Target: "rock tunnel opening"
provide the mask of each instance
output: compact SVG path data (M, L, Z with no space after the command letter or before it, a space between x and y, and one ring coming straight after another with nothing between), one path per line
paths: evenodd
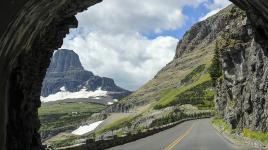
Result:
M82 11L95 4L101 2L101 0L85 0L81 1L67 0L54 0L49 2L45 1L29 0L20 1L16 0L12 1L4 0L3 5L0 6L1 10L0 16L5 18L1 24L0 29L1 36L0 41L0 73L1 71L0 92L0 150L11 149L41 149L41 145L40 136L37 131L40 125L37 114L37 108L41 105L39 101L42 81L45 75L46 69L49 65L49 62L54 50L59 48L62 44L62 40L72 27L77 27L77 21L74 15ZM250 9L254 4L248 4L252 2L232 0L243 9ZM261 8L257 14L261 12L266 13L266 7L259 7ZM265 4L266 2L262 0L258 0L257 6L262 3ZM255 8L251 10L257 11Z

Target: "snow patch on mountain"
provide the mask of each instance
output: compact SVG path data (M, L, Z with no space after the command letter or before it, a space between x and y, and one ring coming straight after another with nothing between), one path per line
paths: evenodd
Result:
M48 102L63 100L68 99L85 98L93 98L100 99L97 97L103 97L107 96L108 91L103 91L100 86L96 91L87 91L86 87L82 88L80 91L76 92L71 92L67 91L65 87L61 87L60 90L61 91L54 94L52 94L46 97L40 97L41 102L45 103Z
M88 133L96 129L103 121L97 121L99 122L95 122L91 124L85 126L81 126L77 129L72 132L72 134L77 135L83 135Z

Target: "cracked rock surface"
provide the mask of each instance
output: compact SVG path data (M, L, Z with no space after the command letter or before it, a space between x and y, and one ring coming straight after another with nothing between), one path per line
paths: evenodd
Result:
M216 101L218 110L221 116L222 116L231 124L233 128L249 128L253 130L268 131L268 96L267 92L268 86L268 34L268 8L267 1L263 0L250 1L244 0L232 0L237 6L246 11L246 17L242 19L241 23L236 25L236 31L231 27L225 31L225 37L223 37L224 41L222 47L222 59L224 75L224 78L218 82L217 87L218 92Z

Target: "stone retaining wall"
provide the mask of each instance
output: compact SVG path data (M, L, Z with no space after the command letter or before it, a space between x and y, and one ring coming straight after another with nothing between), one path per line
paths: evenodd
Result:
M186 121L200 119L208 118L212 117L212 114L207 114L209 115L204 115L199 117L195 117L191 118L183 119L182 120L158 127L151 128L144 132L140 132L133 134L129 133L129 134L123 137L113 136L113 138L108 140L101 140L95 141L92 139L87 140L86 143L82 144L65 147L59 148L56 150L102 150L120 145L122 145L146 137L157 133L173 127L177 125Z

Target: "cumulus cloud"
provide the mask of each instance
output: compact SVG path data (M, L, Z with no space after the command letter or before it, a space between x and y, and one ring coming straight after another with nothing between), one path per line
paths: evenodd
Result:
M70 39L65 39L65 44L63 48L73 49L79 56L81 60L84 67L88 70L92 71L96 74L100 75L114 78L117 84L133 91L146 82L155 75L158 70L159 70L174 57L175 50L178 39L171 37L157 37L156 39L150 40L140 34L130 35L121 34L117 35L109 35L97 32L92 32L84 37L78 35L77 37Z
M98 75L114 78L118 85L130 90L135 90L153 77L157 72L159 70L171 61L175 53L176 46L179 39L168 36L160 36L153 39L145 36L146 35L161 33L168 31L176 30L184 26L188 18L187 14L183 14L183 8L187 6L195 8L203 4L208 4L208 0L147 0L143 1L131 0L104 0L103 2L91 7L86 11L81 13L76 16L79 22L79 26L78 29L73 29L69 35L64 40L63 48L72 49L78 54L84 67ZM214 0L214 3L206 6L211 9L218 8L220 4L218 0Z
M190 6L197 7L201 3L208 0L166 0L168 1L160 0L147 0L143 1L131 0L104 0L103 2L94 6L89 8L88 11L82 13L77 16L81 27L85 27L94 31L99 30L110 33L129 32L141 32L139 33L148 32L158 32L166 30L176 29L183 26L186 16L182 14L182 10L184 6Z

